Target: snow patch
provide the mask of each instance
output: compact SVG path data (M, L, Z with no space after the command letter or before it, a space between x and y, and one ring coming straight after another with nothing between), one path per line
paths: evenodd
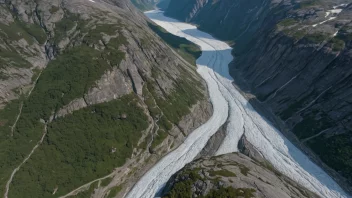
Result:
M312 27L317 27L315 26L320 25L332 20L336 19L336 17L330 17L329 19L316 24L312 25Z
M342 12L343 11L342 7L343 8L347 6L347 4L340 4L342 5L334 6L333 5L333 9L327 11L325 17L326 18L331 15L333 15L330 18L322 22L312 25L312 27L316 27L317 26L325 23L336 18L336 16Z
M334 33L333 37L336 37L339 31L335 32L337 33Z

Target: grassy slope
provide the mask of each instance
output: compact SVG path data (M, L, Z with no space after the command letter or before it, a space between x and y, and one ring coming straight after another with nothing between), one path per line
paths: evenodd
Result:
M209 177L204 178L198 174L203 169L199 168L192 168L194 169L186 170L182 171L180 175L177 176L180 180L173 184L171 190L163 198L172 198L189 197L193 197L192 186L196 185L197 181L204 181L208 180L216 186L218 182L217 176L221 176L232 177L237 177L234 173L226 170L220 171L212 171L213 175ZM254 189L244 188L238 188L236 189L232 187L218 187L220 188L210 190L206 196L199 195L198 197L203 198L219 198L228 197L235 198L239 197L248 198L254 197L253 193L256 191Z
M158 95L155 89L155 82L151 79L149 80L145 89L144 90L144 95L147 99L146 104L150 103L149 107L155 107L156 104L162 111L163 115L157 108L148 108L153 117L160 117L158 124L160 128L152 143L152 149L161 143L167 136L167 131L173 128L171 124L177 125L184 115L191 113L189 107L193 106L198 101L204 97L204 94L199 91L198 88L202 87L201 83L193 79L187 77L188 75L186 70L180 67L181 77L178 81L175 88L167 98L163 98ZM200 47L183 38L173 35L169 33L161 27L151 23L148 23L149 27L162 39L177 52L187 61L196 66L196 59L200 58L201 52ZM156 69L153 70L153 76L157 78L159 71Z
M48 127L48 133L43 143L23 168L21 168L14 180L12 189L10 192L10 197L25 197L29 195L32 197L55 197L62 195L83 184L112 172L115 167L119 167L125 163L125 159L131 156L133 149L141 136L141 131L147 128L148 125L147 118L142 109L137 105L139 101L138 97L132 94L110 102L91 106L75 112L71 115L53 121ZM127 119L119 119L120 115L127 112ZM55 196L51 195L57 185L59 188ZM116 148L116 152L112 152L112 148Z

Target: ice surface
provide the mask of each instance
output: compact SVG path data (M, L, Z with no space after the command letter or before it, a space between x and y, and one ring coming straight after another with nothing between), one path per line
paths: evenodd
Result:
M337 185L335 181L290 142L276 129L260 115L258 114L248 102L232 85L233 80L228 71L228 65L233 58L231 54L231 48L224 42L218 40L206 33L197 30L195 26L177 21L164 16L162 12L158 11L150 11L145 13L149 18L172 34L182 37L200 46L203 52L201 57L197 61L198 71L207 83L210 97L214 110L212 117L204 124L190 134L184 142L175 150L164 157L139 180L127 195L127 198L145 198L154 197L157 192L163 187L169 178L186 164L192 161L205 145L210 137L226 122L228 123L227 128L227 136L216 154L223 154L236 151L239 139L244 132L249 141L278 170L300 184L322 196L328 198L347 197L343 190Z

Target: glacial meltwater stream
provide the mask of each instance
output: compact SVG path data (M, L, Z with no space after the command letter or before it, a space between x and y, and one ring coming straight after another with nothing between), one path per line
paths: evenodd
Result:
M278 170L303 186L323 197L330 198L349 197L331 177L315 164L303 153L297 148L274 127L258 114L242 95L233 87L232 82L233 80L228 71L228 65L233 58L231 54L231 48L224 42L218 40L206 33L199 31L195 26L166 17L159 11L150 11L145 13L149 18L172 34L182 37L200 46L203 52L201 57L197 60L198 72L206 82L208 86L210 98L213 105L214 112L211 118L188 136L184 143L164 157L141 178L127 195L126 198L147 198L154 197L157 192L164 186L169 178L188 163L192 161L203 148L206 144L209 138L227 121L227 136L217 152L217 154L223 154L237 151L238 142L241 136L245 134L248 141Z

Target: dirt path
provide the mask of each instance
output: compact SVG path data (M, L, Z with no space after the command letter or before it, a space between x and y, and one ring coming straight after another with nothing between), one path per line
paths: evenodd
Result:
M21 102L19 110L19 114L18 114L16 119L14 123L11 128L11 137L13 137L14 131L14 130L21 115L23 106L23 102Z
M10 185L13 179L13 178L18 171L25 162L26 164L26 162L31 156L43 141L45 136L46 136L47 132L47 124L45 124L43 132L43 134L40 140L33 148L30 153L22 162L19 166L15 168L6 184L5 195L4 193L4 198L8 198L9 188L10 190Z
M77 194L85 189L89 188L89 186L95 182L100 181L107 178L111 177L115 175L115 171L110 174L105 176L92 181L81 186L75 189L69 193L63 196L59 197L60 198L65 198L71 196L77 195Z
M19 110L19 114L18 114L16 119L14 123L11 128L11 137L13 137L15 127L16 127L18 121L21 116L23 107L23 102L21 102ZM43 70L39 73L39 74L35 81L34 82L33 86L25 98L26 100L29 97L36 86L38 80L41 75Z

